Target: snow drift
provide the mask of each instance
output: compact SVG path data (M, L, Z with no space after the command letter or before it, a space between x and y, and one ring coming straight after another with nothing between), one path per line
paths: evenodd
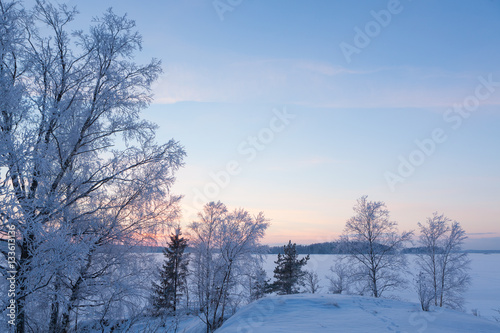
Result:
M339 295L325 295L299 294L284 296L270 296L254 302L239 310L234 316L227 320L217 333L274 333L285 332L289 333L298 332L302 333L317 332L425 332L455 333L460 332L500 332L500 324L460 312L441 308L433 309L428 312L422 312L418 304L386 299Z

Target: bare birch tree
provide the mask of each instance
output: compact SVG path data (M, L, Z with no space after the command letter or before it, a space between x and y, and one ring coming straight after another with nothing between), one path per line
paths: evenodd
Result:
M468 273L470 261L467 254L462 251L462 245L466 238L465 232L458 222L452 220L435 212L432 217L428 218L425 223L419 223L420 231L419 243L423 250L423 253L418 254L418 258L417 263L422 274L419 279L421 285L426 289L430 289L430 296L433 305L441 307L447 307L458 309L462 307L463 301L462 295L466 290L470 282L470 277Z
M319 279L318 274L314 271L307 270L305 273L304 277L304 281L306 292L313 294L317 293L321 288L320 284L319 283Z
M238 209L230 213L222 202L211 202L205 205L203 212L199 214L199 221L193 222L190 226L192 239L194 271L192 276L197 296L202 319L205 323L207 333L212 332L221 326L227 315L228 309L232 305L236 306L241 296L238 289L243 289L247 282L245 278L251 272L247 271L256 266L251 263L259 258L253 255L258 252L260 247L260 241L263 237L269 223L262 213L252 217L246 210Z
M368 201L366 195L359 199L353 209L357 214L347 221L345 229L341 239L349 264L356 268L355 277L360 288L360 293L368 293L374 297L380 297L385 291L395 289L403 286L405 282L402 274L407 264L406 257L400 253L405 243L411 240L413 232L398 232L397 223L389 220L389 212L386 208L385 203Z
M335 264L330 269L331 275L326 276L330 283L329 292L335 294L349 294L351 291L353 280L354 273L353 268L349 264L347 259L346 263L346 257L341 256Z

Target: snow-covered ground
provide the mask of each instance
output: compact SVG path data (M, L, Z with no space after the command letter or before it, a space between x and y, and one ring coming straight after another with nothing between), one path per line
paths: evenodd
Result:
M477 309L479 316L492 320L494 316L500 317L499 313L494 311L494 309L500 309L500 254L470 254L471 264L471 273L472 282L470 288L464 296L465 300L465 311L470 314L473 309ZM320 293L328 293L328 281L325 276L331 275L329 268L334 265L335 261L339 259L339 255L312 255L305 269L315 271L319 276L321 288ZM411 283L407 288L402 289L382 295L385 297L393 297L401 300L413 302L418 302L417 295ZM265 259L264 266L269 278L273 277L274 262L278 255L267 255ZM413 264L415 257L414 255L409 255L410 268L409 273L414 273L416 269ZM408 279L412 280L412 276L408 273Z
M500 309L500 254L470 254L472 283L465 297L466 313L443 309L435 309L427 314L420 310L416 294L412 285L384 296L400 299L377 299L366 297L327 294L328 290L328 281L325 276L332 274L328 269L339 259L339 255L312 255L306 269L314 271L318 274L322 288L319 294L314 295L304 294L285 296L270 296L242 308L219 329L217 333L318 332L443 332L500 332L500 326L492 316L500 317L494 309ZM193 333L205 333L204 324L197 318L189 318L180 323L178 332ZM263 264L269 278L273 276L274 263L277 255L267 255ZM413 263L415 256L409 254L410 268L408 274L409 280L415 269ZM477 309L480 318L471 315L471 309ZM157 261L163 260L163 255L155 254Z
M430 333L434 332L447 333L472 332L500 332L500 325L484 319L452 310L440 309L425 313L420 310L418 304L404 302L395 300L354 296L315 294L300 294L285 296L270 296L253 303L239 310L234 316L227 320L217 333L276 333L285 332L289 333L324 332L423 332Z
M470 314L473 309L476 309L481 317L493 320L493 316L500 317L500 314L494 310L500 308L500 254L470 254L471 264L471 284L464 296L465 300L465 311ZM328 281L325 276L332 274L329 270L340 257L337 255L312 255L305 269L315 271L319 276L321 288L320 293L328 293ZM406 288L382 295L385 297L393 297L401 300L413 302L418 302L417 296L412 284ZM275 265L274 261L277 259L277 255L266 255L264 265L268 278L272 278ZM408 255L410 265L407 277L411 282L413 278L410 274L414 274L416 269L413 263L416 255ZM160 263L163 259L163 255L159 254L155 254L156 260Z

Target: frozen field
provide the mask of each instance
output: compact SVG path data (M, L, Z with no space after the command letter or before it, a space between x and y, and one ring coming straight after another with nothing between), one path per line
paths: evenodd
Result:
M481 317L492 320L494 315L500 317L499 313L494 311L494 309L500 309L500 254L470 254L472 283L468 291L465 295L466 305L465 303L466 312L470 314L472 309L477 309ZM328 293L328 281L325 276L331 274L329 269L339 257L338 255L312 255L308 263L306 269L317 272L322 288L319 293ZM412 302L418 302L417 296L411 284L408 288L389 294L384 294L385 297L393 297ZM267 255L264 264L268 277L272 277L277 255ZM415 256L409 254L409 262L413 263ZM414 265L410 263L410 271L414 272ZM408 279L413 279L409 275Z

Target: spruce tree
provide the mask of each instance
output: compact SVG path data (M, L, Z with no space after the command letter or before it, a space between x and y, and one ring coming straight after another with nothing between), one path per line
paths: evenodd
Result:
M304 267L309 259L309 255L299 260L296 250L296 244L289 241L288 245L284 246L283 250L284 254L278 254L278 258L275 262L277 265L274 270L274 275L275 281L270 285L268 290L271 292L275 292L281 295L286 294L295 294L299 292L298 287L299 285L303 284L303 278L306 272L302 270L303 265Z
M155 315L159 315L163 313L170 313L175 315L178 308L179 301L186 289L188 269L188 258L184 252L188 245L187 240L181 236L182 234L180 228L177 228L174 233L170 235L170 240L167 245L163 250L165 261L160 272L160 279L159 283L153 282L153 292L152 303Z

